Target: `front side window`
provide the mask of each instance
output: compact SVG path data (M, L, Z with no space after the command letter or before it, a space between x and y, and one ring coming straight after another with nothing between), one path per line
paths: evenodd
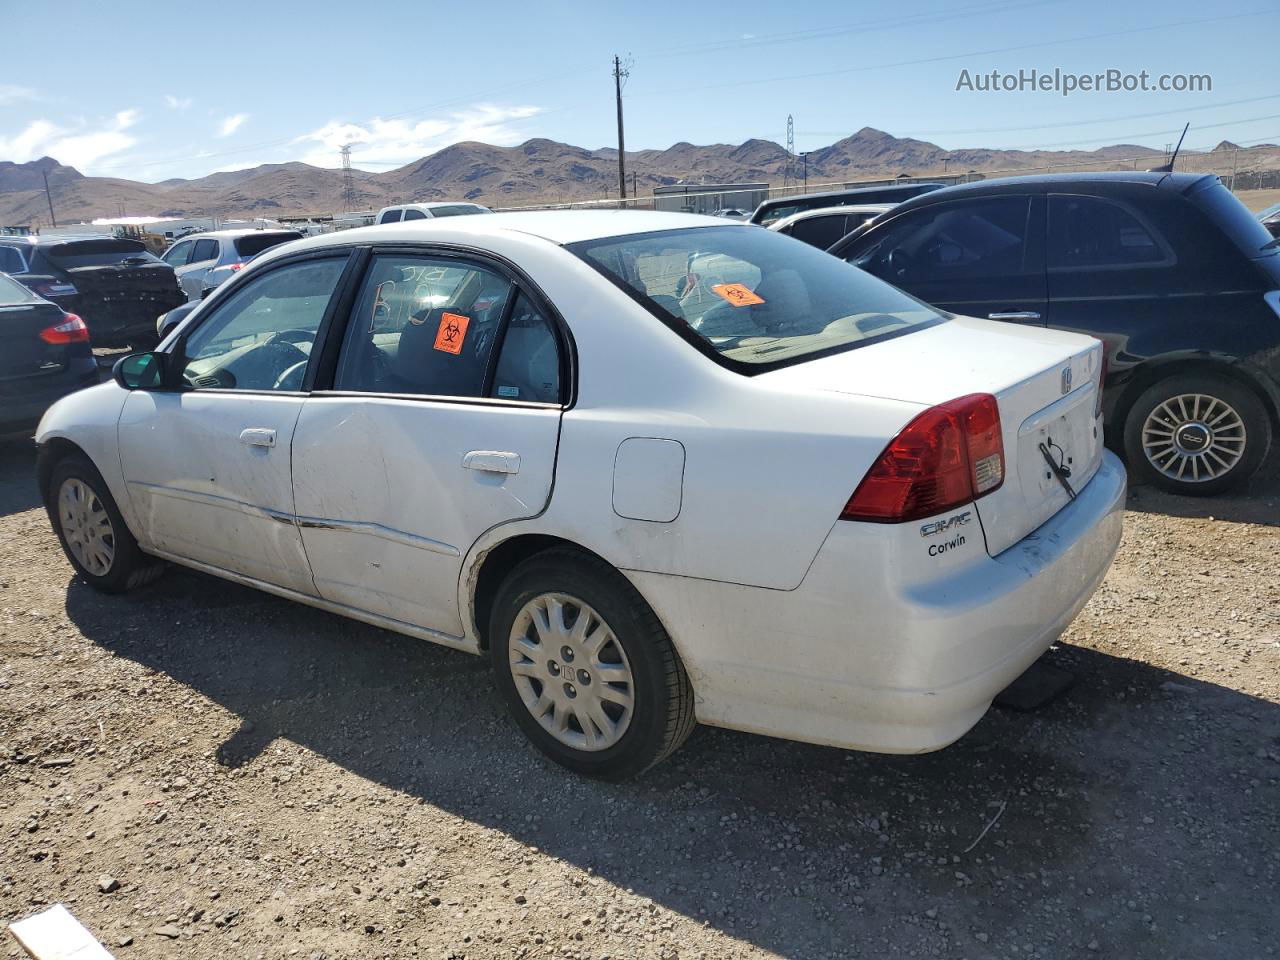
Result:
M1050 269L1102 268L1172 263L1172 257L1156 235L1127 210L1109 201L1089 197L1051 196L1049 200L1049 222L1047 262Z
M214 239L207 238L196 241L194 247L191 257L191 263L197 263L209 260L217 259L219 254L218 241Z
M825 252L770 231L748 226L692 228L587 241L568 247L594 267L633 292L650 311L683 334L743 369L792 361L812 354L854 347L942 321L943 317L931 308Z
M290 263L248 281L223 302L195 329L185 343L184 383L198 389L228 389L281 391L299 390L323 317L348 259L344 257Z
M1017 197L994 197L932 205L905 214L879 226L865 236L866 244L859 243L849 262L895 284L925 281L967 280L1013 276L1025 273L1031 268L1025 258L1029 213L1029 200Z
M399 394L468 397L484 397L490 357L513 286L510 281L493 270L463 261L404 255L377 255L370 266L346 334L334 386L336 390Z
M184 241L175 245L163 255L162 259L168 264L174 268L184 266L189 262L194 245L194 241Z

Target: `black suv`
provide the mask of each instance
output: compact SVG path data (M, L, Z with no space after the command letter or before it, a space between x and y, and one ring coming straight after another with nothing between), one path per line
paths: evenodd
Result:
M0 236L0 272L5 272L60 308L84 318L96 346L135 346L144 348L155 345L156 318L187 300L173 268L149 252L141 241L108 237L68 237Z
M1251 476L1266 457L1280 408L1280 248L1270 235L1216 176L1175 173L1100 173L1010 178L951 187L909 200L834 244L829 251L942 309L959 314L1082 332L1104 340L1108 364L1104 406L1109 442L1124 452L1132 474L1181 494L1213 494Z

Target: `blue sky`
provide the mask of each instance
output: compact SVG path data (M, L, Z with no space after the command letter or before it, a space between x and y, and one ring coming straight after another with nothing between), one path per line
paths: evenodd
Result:
M762 2L645 3L511 2L268 2L221 12L207 5L151 7L65 0L56 8L26 0L0 0L4 71L0 73L0 160L26 161L47 153L90 174L154 181L294 159L338 167L340 144L355 140L355 167L386 170L465 138L509 145L537 135L589 147L616 145L610 58L615 52L632 59L624 95L628 149L766 138L783 142L788 113L795 117L797 151L821 147L866 125L945 146L1088 148L1119 142L1164 146L1190 120L1189 147L1280 140L1280 86L1275 71L1280 5L1273 0L1117 2L1113 0L813 0L798 7ZM976 73L1041 71L1209 74L1211 92L969 92L955 89L962 69Z

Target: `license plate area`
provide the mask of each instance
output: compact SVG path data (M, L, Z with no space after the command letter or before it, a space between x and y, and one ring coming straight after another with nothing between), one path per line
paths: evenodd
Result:
M1019 430L1019 475L1024 500L1028 508L1041 522L1048 519L1071 498L1046 458L1046 454L1066 477L1066 481L1077 493L1096 471L1101 459L1102 440L1098 426L1093 416L1095 396L1094 389L1086 389L1066 397L1028 419Z

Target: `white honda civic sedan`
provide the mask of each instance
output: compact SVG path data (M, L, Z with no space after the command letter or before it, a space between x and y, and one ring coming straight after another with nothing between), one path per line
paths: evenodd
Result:
M696 722L854 749L908 753L940 749L974 726L995 696L1059 636L1102 580L1120 541L1125 472L1101 444L1099 342L1079 335L943 314L808 244L745 224L682 214L604 211L505 214L384 226L311 238L265 253L209 299L154 352L124 358L111 381L59 401L39 426L39 478L53 526L76 572L92 586L112 592L143 584L170 561L392 630L492 658L497 684L521 729L548 756L579 773L614 779L636 774L675 751Z

